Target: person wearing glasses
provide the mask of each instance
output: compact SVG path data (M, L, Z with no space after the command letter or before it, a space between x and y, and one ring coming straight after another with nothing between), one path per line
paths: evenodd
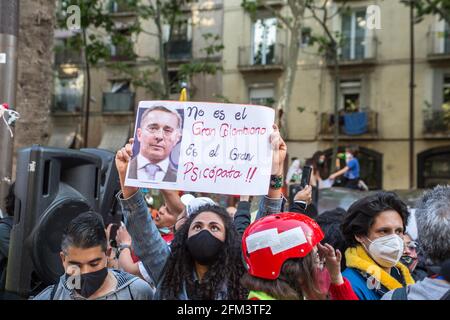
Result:
M173 149L181 139L182 135L181 131L182 121L181 116L175 111L163 106L155 106L145 110L142 116L140 126L137 130L137 139L140 145L138 154L130 161L130 165L128 178L143 181L155 181L176 182L177 176L177 169L171 162L169 157Z
M426 271L420 263L419 264L418 244L407 232L403 236L404 244L404 248L403 255L400 260L400 262L407 266L411 274L415 281L419 281L424 279L427 275Z

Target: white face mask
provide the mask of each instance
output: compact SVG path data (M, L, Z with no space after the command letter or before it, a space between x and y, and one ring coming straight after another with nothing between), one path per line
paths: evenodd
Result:
M371 242L367 250L369 254L380 266L388 268L396 265L399 261L403 253L404 249L404 243L402 238L395 234L390 235L375 239L374 241L367 239Z

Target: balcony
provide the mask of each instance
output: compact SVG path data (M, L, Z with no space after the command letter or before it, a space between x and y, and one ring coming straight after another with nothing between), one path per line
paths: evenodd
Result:
M256 49L252 46L239 47L239 56L238 67L241 72L266 71L283 71L285 62L285 52L283 44L274 44L272 45L268 45L265 49L261 48Z
M440 109L436 109L434 110L430 109L428 110L424 110L423 113L424 124L423 131L425 138L444 138L448 139L450 136L450 109L446 110Z
M339 60L339 66L343 67L362 66L372 66L376 64L377 56L377 50L378 42L375 37L348 37L341 40L343 41L339 51L338 62ZM334 66L334 62L331 58L327 58L327 64L330 68Z
M126 113L133 112L134 110L135 97L135 93L129 92L114 93L112 92L104 92L103 95L103 112L111 112L115 113L120 112Z
M114 16L132 16L136 15L135 8L132 7L128 5L126 1L122 0L110 0L108 4L108 12Z
M166 53L168 61L183 61L190 60L192 57L192 41L190 40L173 40L166 42L164 45L164 49Z
M81 112L83 104L83 96L81 92L79 93L64 93L56 94L52 95L52 113L77 113Z
M370 140L378 138L378 113L370 110L364 112L344 113L340 113L339 120L339 139L350 140L358 140L365 139ZM322 113L320 117L320 134L323 140L329 140L333 139L334 131L334 113Z
M118 45L110 45L110 60L113 61L135 61L136 59L136 55L133 50L133 46L131 42L130 43Z
M82 63L82 59L81 52L75 50L62 47L55 47L55 66L61 66L59 65L69 64L78 65Z
M430 31L428 34L428 55L427 55L429 63L436 63L446 61L450 61L450 31L449 30L445 31Z

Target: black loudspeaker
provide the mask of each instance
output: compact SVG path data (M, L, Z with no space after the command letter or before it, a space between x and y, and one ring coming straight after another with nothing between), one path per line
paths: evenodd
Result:
M34 145L30 148L26 148L18 150L15 188L16 200L14 223L11 233L11 238L7 273L6 290L26 297L35 294L45 286L56 283L64 271L59 255L62 235L63 231L71 220L81 213L91 210L98 212L100 207L100 185L102 162L98 156L77 150L43 147Z
M98 156L101 160L100 185L100 201L99 212L102 216L106 227L111 223L119 224L122 219L121 209L115 195L120 191L120 182L117 170L115 164L115 153L108 150L92 148L79 149L79 150Z

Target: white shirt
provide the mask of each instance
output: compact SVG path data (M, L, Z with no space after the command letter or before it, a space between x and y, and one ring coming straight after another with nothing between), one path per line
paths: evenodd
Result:
M161 161L155 164L160 167L160 170L156 172L154 180L151 180L147 173L145 168L148 163L150 163L150 161L142 155L138 153L137 160L137 176L138 180L145 181L162 181L164 178L168 170L169 164L169 159L168 157Z

